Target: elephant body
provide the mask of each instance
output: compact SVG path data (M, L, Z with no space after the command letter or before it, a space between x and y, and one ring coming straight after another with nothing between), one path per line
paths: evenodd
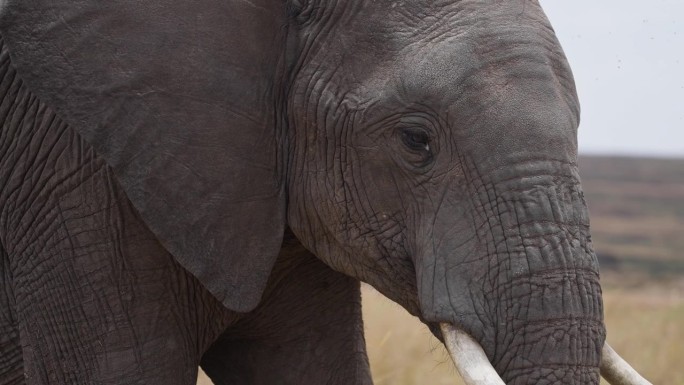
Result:
M474 338L506 384L597 384L605 332L597 261L591 245L587 208L583 198L576 160L579 107L569 66L537 1L447 1L443 2L207 0L199 4L183 1L8 0L0 5L0 122L0 276L1 384L21 383L38 384L192 384L200 363L216 384L371 384L360 310L360 281L367 282L421 320L442 340L440 325L453 325Z
M359 282L330 269L307 251L291 234L286 236L260 305L249 313L238 313L225 308L197 279L180 266L145 225L119 185L111 169L82 138L33 95L17 77L4 45L2 51L2 88L7 93L0 106L3 116L1 180L2 234L2 279L0 328L3 332L0 377L1 384L46 383L73 384L191 384L196 380L198 363L220 384L370 383L361 322ZM297 366L288 361L308 363L296 372L283 369ZM349 353L332 356L324 354L326 348ZM262 367L284 368L262 372ZM326 329L335 326L335 334Z

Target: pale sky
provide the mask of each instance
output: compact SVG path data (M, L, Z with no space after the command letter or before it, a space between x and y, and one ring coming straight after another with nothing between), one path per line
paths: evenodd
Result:
M684 157L684 0L540 0L559 38L573 70L578 89L582 110L579 138L580 154L622 154Z

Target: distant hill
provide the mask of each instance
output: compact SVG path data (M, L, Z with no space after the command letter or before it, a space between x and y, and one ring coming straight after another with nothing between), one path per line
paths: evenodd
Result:
M684 159L664 159L590 156L581 156L579 162L580 170L585 196L589 206L594 246L600 261L602 272L639 273L654 278L673 276L684 277Z

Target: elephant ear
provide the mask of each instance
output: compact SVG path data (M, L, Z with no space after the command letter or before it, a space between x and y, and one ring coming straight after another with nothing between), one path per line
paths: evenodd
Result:
M285 50L287 16L284 2L269 0L9 0L2 3L0 29L16 69L28 88L73 128L105 159L144 221L173 256L230 309L242 312L252 310L258 303L281 245L285 222L285 198L279 151L277 98Z

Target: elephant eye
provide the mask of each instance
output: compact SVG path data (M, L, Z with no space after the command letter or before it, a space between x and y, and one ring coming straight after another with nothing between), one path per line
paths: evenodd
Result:
M429 136L427 132L419 128L407 128L402 131L401 138L402 136L402 141L406 147L413 151L420 152L430 152Z
M433 151L430 141L430 135L425 129L413 126L415 127L410 127L402 128L399 135L403 145L408 151L404 152L404 158L412 167L416 167L421 169L431 164L434 158Z

